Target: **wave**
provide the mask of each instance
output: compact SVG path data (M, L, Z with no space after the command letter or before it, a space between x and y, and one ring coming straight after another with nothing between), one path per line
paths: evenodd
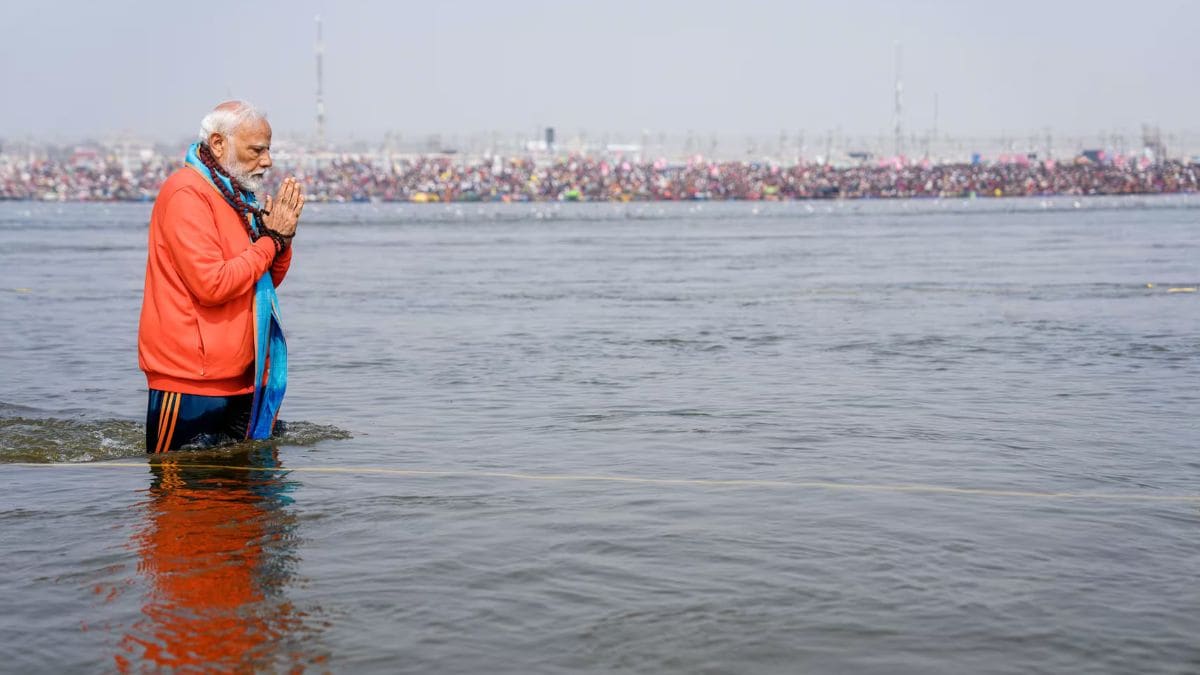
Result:
M145 423L129 420L40 417L29 414L32 410L21 408L26 414L11 414L16 406L4 405L5 410L0 415L0 464L24 462L39 463L80 463L143 456L145 452ZM335 426L303 421L281 421L277 425L277 435L269 441L247 443L306 446L329 440L351 439L351 433Z

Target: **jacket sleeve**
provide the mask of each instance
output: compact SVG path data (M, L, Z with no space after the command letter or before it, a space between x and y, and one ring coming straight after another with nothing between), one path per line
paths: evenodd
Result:
M264 237L233 258L226 260L221 248L214 215L207 201L189 188L183 188L170 196L164 212L162 239L175 269L191 293L206 307L223 304L250 291L258 280L266 271L274 258L275 246L269 238Z
M281 284L289 269L292 258L293 244L289 244L279 255L275 257L270 267L273 284L277 287Z

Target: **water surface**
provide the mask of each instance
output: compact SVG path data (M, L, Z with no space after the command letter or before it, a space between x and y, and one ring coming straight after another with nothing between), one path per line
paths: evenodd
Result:
M1194 199L1154 199L599 205L313 205L307 208L293 271L280 290L292 364L283 439L149 465L140 446L146 383L136 368L136 325L145 259L146 205L0 204L0 549L0 590L9 605L0 622L0 654L14 671L221 668L373 672L1187 673L1200 668L1196 481L1200 362L1200 238Z

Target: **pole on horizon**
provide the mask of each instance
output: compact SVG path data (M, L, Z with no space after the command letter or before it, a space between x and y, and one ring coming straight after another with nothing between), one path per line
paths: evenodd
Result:
M318 14L315 18L317 39L315 47L316 67L316 144L318 150L324 150L326 138L325 131L325 112L323 98L323 59L324 47L322 33L322 20Z
M939 96L937 92L934 93L933 118L933 122L931 134L932 140L931 144L932 152L936 157L936 147L938 135L939 111Z
M900 42L895 42L895 87L894 110L894 128L895 144L894 151L896 157L901 157L903 153L902 100L902 47Z
M933 101L933 113L931 126L924 136L924 142L923 157L925 161L929 161L933 155L936 141L938 117L938 96L935 91Z

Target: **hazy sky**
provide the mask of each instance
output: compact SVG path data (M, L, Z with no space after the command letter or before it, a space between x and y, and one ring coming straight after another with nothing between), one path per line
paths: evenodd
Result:
M904 127L921 132L931 127L936 93L940 131L965 135L1050 129L1062 134L1134 128L1147 121L1172 131L1191 130L1200 102L1200 51L1195 45L1200 2L1156 0L1137 2L1053 0L732 1L686 0L369 2L314 0L28 2L0 0L0 77L5 93L0 112L0 137L72 138L125 131L163 140L191 134L205 111L229 96L249 99L267 110L278 133L310 132L314 125L314 15L324 17L327 126L332 138L372 139L391 129L408 137L429 132L523 131L553 124L563 133L612 131L773 133L838 129L861 134L891 133L896 42L903 44Z

